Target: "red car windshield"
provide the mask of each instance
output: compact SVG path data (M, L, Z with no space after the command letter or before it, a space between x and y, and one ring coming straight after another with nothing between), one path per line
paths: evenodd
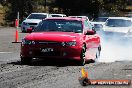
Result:
M57 31L64 32L69 32L82 33L83 28L82 25L82 21L72 20L67 20L55 19L52 19L48 20L44 20L41 22L39 24L35 30L33 31L36 32L47 32L54 31L59 32Z

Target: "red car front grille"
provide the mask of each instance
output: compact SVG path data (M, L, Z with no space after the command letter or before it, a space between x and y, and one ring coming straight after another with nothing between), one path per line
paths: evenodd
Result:
M60 46L62 45L61 42L57 42L45 41L35 41L35 44L40 44L47 45Z

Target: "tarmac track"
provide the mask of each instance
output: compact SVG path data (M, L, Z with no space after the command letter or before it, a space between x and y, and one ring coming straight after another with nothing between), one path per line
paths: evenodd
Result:
M11 43L15 41L14 40L15 28L3 27L5 28L0 28L0 88L132 88L132 85L128 86L88 86L84 87L80 85L78 79L81 75L81 70L82 66L78 66L76 63L76 62L68 60L68 61L45 60L33 60L33 61L30 65L26 65L22 64L21 65L19 53L20 51L20 43ZM108 62L110 63L101 62L86 64L84 67L85 70L88 71L89 77L91 79L128 79L132 80L132 61L117 61L115 62ZM23 33L19 32L19 42L26 34L27 33Z

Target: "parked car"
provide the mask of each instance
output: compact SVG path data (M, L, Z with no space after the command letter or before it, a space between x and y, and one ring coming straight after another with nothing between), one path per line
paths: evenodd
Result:
M98 17L94 19L93 22L104 22L110 17Z
M92 59L94 61L97 59L100 54L101 49L100 38L98 34L96 34L96 31L89 27L88 22L86 19L73 18L65 17L54 17L52 18L47 18L40 23L37 27L32 33L27 35L24 39L22 39L20 56L23 63L28 63L32 61L32 58L39 58L44 59L49 58L53 59L57 58L64 59L71 59L78 60L81 65L83 65L86 63L84 62Z
M89 22L89 18L86 16L69 16L67 17L76 18L80 18L87 19Z
M107 39L116 40L125 40L126 42L127 39L132 40L132 19L131 18L123 17L109 17L106 22L103 28L103 33L104 31L105 36Z
M88 26L89 24L90 28L94 28L94 26L91 22L87 16L69 16L67 17L74 18L86 19L87 22L88 20Z
M22 22L21 27L21 31L24 32L28 32L28 30L30 30L32 28L36 27L39 23L39 22L43 21L41 20L49 17L49 14L47 13L32 13Z
M64 14L50 14L50 17L68 17Z
M91 23L95 28L96 31L100 31L103 27L103 26L105 23L105 21L109 18L107 17L99 17L97 18L92 21L91 22Z
M93 25L96 31L98 31L102 30L103 26L102 23L96 23Z

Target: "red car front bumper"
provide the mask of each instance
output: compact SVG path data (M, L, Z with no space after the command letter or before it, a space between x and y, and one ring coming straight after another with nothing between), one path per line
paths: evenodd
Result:
M56 58L60 59L58 58L63 59L73 59L80 60L80 56L82 48L81 46L53 46L39 45L40 46L34 45L25 45L23 46L22 44L21 49L20 57L21 55L21 57L25 57L40 58ZM48 49L52 49L48 51L45 50Z

